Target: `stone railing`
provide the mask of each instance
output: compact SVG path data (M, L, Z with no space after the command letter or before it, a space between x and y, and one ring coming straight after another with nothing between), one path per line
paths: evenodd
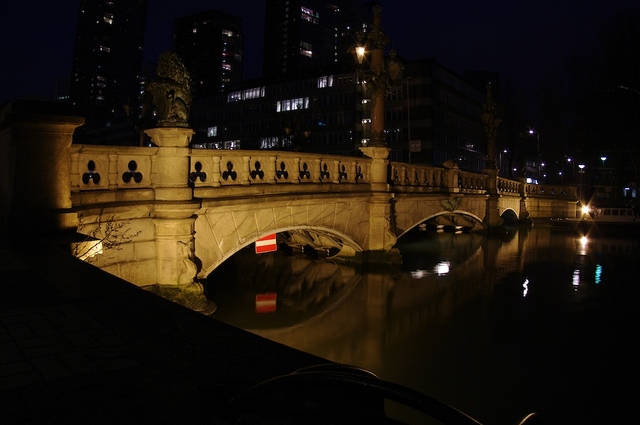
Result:
M195 188L264 184L277 184L332 183L336 184L353 183L368 183L370 178L370 158L362 158L292 152L233 150L205 150L193 149L191 153L191 168L188 179Z
M486 191L486 183L487 175L485 174L463 171L457 168L449 168L429 166L422 166L395 162L391 162L391 180L395 187L409 187L420 188L421 191L433 192L434 191L445 191L467 193L481 193Z
M75 204L89 202L93 203L104 202L114 202L125 200L113 194L115 190L123 192L129 189L136 189L136 200L153 200L153 187L156 179L156 171L154 165L157 158L158 148L146 147L123 147L84 145L72 145L70 149L70 191ZM91 194L89 199L81 202L78 198L82 193Z
M498 193L503 194L519 194L522 184L522 182L514 180L507 179L502 177L497 177L497 189Z
M371 157L348 157L295 152L191 149L190 154L190 169L185 175L185 182L204 195L211 189L238 186L295 184L367 184L371 182ZM135 200L153 200L153 189L159 184L157 171L158 147L122 147L83 145L72 145L70 149L70 186L74 204L81 203L114 202L127 200L126 190L135 190ZM391 162L390 175L391 182L396 189L404 188L424 192L487 193L487 174L470 172L458 169ZM497 189L499 194L516 196L523 193L526 197L557 197L576 198L576 188L568 186L527 184L518 181L497 177ZM115 195L117 190L123 195Z
M557 198L561 197L566 198L569 200L577 199L576 187L559 185L535 184L526 183L524 187L525 191L525 196L530 197L552 197Z

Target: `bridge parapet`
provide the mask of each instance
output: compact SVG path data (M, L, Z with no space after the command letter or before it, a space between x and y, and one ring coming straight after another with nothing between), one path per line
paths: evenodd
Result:
M369 183L371 159L358 157L347 157L294 152L231 150L207 150L193 149L191 153L191 167L189 178L194 187L215 187L244 185L289 183L293 184L306 183Z
M498 193L503 194L519 194L521 190L522 182L514 180L507 179L502 177L497 177L497 187Z
M420 191L431 192L470 193L484 193L487 189L487 175L482 173L476 173L464 171L457 168L452 168L429 166L423 166L411 164L391 162L391 179L394 185L401 188L406 187L419 188Z
M575 186L551 185L542 185L525 183L524 188L526 197L543 197L562 198L573 201L577 201L577 194Z
M134 189L137 194L135 200L153 200L153 193L151 189L156 183L157 172L155 166L158 148L146 147L120 147L116 149L112 146L78 145L71 145L70 150L70 185L72 201L74 206L90 203L96 203L115 202L119 200L126 200L125 191ZM113 191L118 190L121 194L116 196ZM141 191L147 193L141 195Z

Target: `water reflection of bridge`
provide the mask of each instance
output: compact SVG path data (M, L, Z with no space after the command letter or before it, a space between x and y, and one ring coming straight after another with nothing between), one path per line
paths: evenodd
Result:
M247 270L245 260L240 260L244 266L238 274L244 295L240 305L224 306L226 300L214 299L221 308L214 316L286 345L339 362L364 365L373 369L381 363L382 347L409 337L429 323L436 324L445 322L454 310L485 291L491 292L495 283L507 276L521 271L524 257L523 242L528 234L524 231L501 239L471 234L443 234L431 241L431 254L440 256L427 263L435 267L422 269L420 273L410 273L397 269L380 272L369 271L360 273L349 266L300 258L281 262L274 256L269 260L265 258L256 270ZM279 296L277 315L256 315L253 302L257 291L275 291ZM450 269L447 273L435 268L439 260L450 261ZM214 286L220 284L221 275L213 273L210 285ZM408 243L408 251L418 248Z

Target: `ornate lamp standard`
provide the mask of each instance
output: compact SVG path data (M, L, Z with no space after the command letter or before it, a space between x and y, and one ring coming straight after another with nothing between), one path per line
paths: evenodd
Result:
M372 30L366 34L366 40L363 34L358 34L358 43L354 48L358 64L357 72L365 90L371 97L371 137L370 142L360 148L364 155L372 159L370 167L370 177L372 194L369 211L369 236L368 249L373 252L380 252L386 261L399 262L399 255L393 248L397 238L390 228L389 218L391 214L391 201L389 193L388 158L390 150L386 143L384 112L385 112L385 99L392 86L392 79L396 79L401 69L400 65L395 59L395 52L390 52L390 61L384 61L384 48L388 41L387 37L381 30L381 5L374 5L373 10ZM371 52L369 62L366 55L367 51Z
M487 161L486 172L488 176L487 188L489 193L486 204L486 211L485 222L490 228L495 227L501 224L501 220L498 207L499 195L497 191L497 185L498 171L496 161L496 139L497 129L502 120L497 115L497 107L492 95L492 86L489 82L487 86L486 98L481 115L487 140L487 152L488 156Z
M391 51L389 61L384 61L384 50L389 38L381 31L381 5L374 5L373 10L372 30L366 34L366 39L362 32L358 34L357 44L354 48L358 65L357 71L364 87L371 96L371 135L370 142L366 144L373 147L386 146L385 125L384 113L385 109L385 99L392 86L392 81L397 79L402 67L397 61L395 51ZM370 51L370 61L367 55Z
M584 173L585 164L580 164L578 165L579 169L580 178L579 193L579 199L582 203L583 192L582 185L582 177Z

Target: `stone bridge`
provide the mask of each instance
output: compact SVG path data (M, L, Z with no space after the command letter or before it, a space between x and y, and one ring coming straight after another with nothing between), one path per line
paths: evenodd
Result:
M341 259L355 261L398 261L397 251L393 248L398 238L417 227L450 228L454 231L490 231L501 226L502 220L575 215L576 201L575 188L532 185L497 177L497 172L473 173L451 167L436 167L390 162L388 147L362 147L363 157L345 157L296 152L191 149L188 144L194 131L185 127L147 129L155 147L72 145L73 130L82 123L70 117L54 117L43 121L41 117L16 114L1 127L0 145L8 158L13 158L3 173L3 233L79 235L69 246L78 256L115 275L140 286L178 287L200 281L229 257L264 236L276 233L279 242L296 249L306 247Z

